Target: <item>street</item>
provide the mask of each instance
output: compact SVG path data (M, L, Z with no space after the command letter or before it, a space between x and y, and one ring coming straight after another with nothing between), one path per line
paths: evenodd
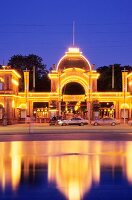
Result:
M20 124L4 126L0 126L0 141L27 141L54 140L109 140L111 141L116 140L120 141L127 140L131 141L132 139L132 126L126 125L128 124L123 124L115 126L94 126L90 125L82 126L49 126L49 124L39 123L30 123L28 124Z

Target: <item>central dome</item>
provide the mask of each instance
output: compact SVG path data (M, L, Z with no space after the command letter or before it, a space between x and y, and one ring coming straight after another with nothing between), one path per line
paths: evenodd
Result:
M79 51L79 48L77 48L73 47L75 48L70 48L69 47L68 52L66 52L64 56L60 59L57 65L57 70L59 71L63 71L64 69L71 68L79 68L89 71L91 70L91 66L89 62L82 54L83 53Z

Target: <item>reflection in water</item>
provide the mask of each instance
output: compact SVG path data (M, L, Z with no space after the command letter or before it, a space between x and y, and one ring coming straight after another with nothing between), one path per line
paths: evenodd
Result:
M91 143L87 142L79 142L73 143L64 142L60 146L58 142L54 148L52 145L50 145L50 152L54 151L55 155L61 154L61 156L51 157L49 158L48 163L48 178L52 183L52 181L57 183L58 187L65 195L69 200L80 200L83 196L86 191L87 193L90 188L91 188L92 182L98 183L100 178L100 157L96 155L100 150L100 144L99 142L95 144L94 151L95 155L91 156L88 156L89 150L91 147ZM74 152L71 155L70 152Z
M44 142L5 142L0 143L0 188L4 191L9 185L14 192L21 186L22 176L25 181L31 176L31 169L32 171L32 176L35 177L38 172L38 165L46 169L48 174L48 182L56 185L58 189L67 199L72 200L81 200L85 194L89 192L93 185L99 186L101 179L101 169L109 167L113 172L118 168L122 168L122 176L126 176L127 181L132 184L132 142L118 142L80 141L48 141Z
M20 181L21 171L21 153L22 151L21 146L21 142L17 143L19 142L12 142L11 145L11 173L12 187L14 191L17 187Z
M98 181L99 183L99 174L100 168L99 164L98 159L95 155L95 157L91 157L78 155L69 155L71 156L54 157L56 158L51 157L49 160L48 165L50 170L49 171L49 181L52 181L57 183L58 187L65 195L70 200L80 200L84 193L89 190L91 186L93 181L97 183ZM93 169L97 169L97 171L95 170Z
M126 146L126 152L127 150L126 159L126 175L128 179L128 180L132 185L132 145L129 141Z

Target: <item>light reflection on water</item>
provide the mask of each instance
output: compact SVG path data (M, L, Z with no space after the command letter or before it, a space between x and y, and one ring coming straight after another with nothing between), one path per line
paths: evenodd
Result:
M45 195L45 199L60 199L77 200L88 199L88 197L93 188L98 188L103 185L105 187L110 184L116 186L115 179L116 181L117 174L121 173L117 187L124 185L123 180L127 183L125 187L131 187L132 181L132 142L120 142L86 141L44 141L42 142L0 142L0 199L5 199L9 196L16 195L13 199L21 199L21 195L25 193L24 199L28 198L35 195L39 198L36 199L43 199L43 195ZM49 197L51 193L55 193L59 196ZM98 199L96 194L93 199ZM109 182L112 178L113 182ZM10 193L6 192L10 189ZM103 200L108 198L104 197ZM123 200L123 197L119 198ZM34 190L32 194L32 189ZM22 194L20 192L22 189ZM96 190L93 191L96 193Z

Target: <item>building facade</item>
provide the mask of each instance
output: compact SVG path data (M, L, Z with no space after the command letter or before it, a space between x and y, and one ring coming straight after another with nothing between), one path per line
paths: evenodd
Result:
M36 121L41 122L47 122L53 115L62 116L68 118L74 115L79 115L84 118L91 120L92 119L106 116L110 116L119 119L132 119L132 72L128 74L128 72L122 72L122 92L97 92L97 80L99 77L99 75L84 55L80 52L79 48L69 48L65 55L61 58L56 66L54 66L54 69L50 71L49 76L51 83L51 92L33 92L29 91L29 71L27 70L24 71L24 92L19 92L18 90L20 75L13 69L6 67L0 70L0 121L2 121L3 117L6 116L9 124L23 120L28 116L29 116ZM76 89L72 86L76 84ZM70 89L72 92L68 92Z

